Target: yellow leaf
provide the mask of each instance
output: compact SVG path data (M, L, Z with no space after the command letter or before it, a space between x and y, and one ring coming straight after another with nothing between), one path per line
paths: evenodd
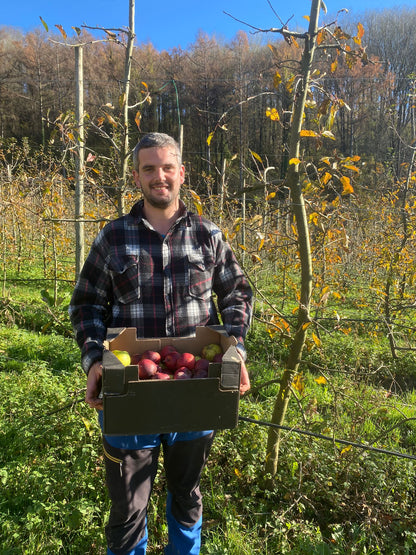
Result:
M342 176L340 180L343 185L343 189L342 194L344 195L348 194L352 194L354 191L353 187L351 186L350 179L346 176Z
M87 432L90 437L92 436L94 432L93 430L93 426L89 420L81 415L81 418L83 422Z
M312 322L306 322L302 325L302 329L303 331L305 330L310 326Z
M67 35L65 31L62 26L63 25L57 24L54 26L58 28L58 29L61 33L64 39L68 38L67 37Z
M139 110L136 114L135 118L135 122L138 129L140 130L140 125L142 117L141 113Z
M237 477L240 477L238 478L242 477L242 473L238 470L240 469L235 468L234 471Z
M267 108L266 113L266 117L270 118L273 121L279 121L280 119L280 117L278 111L274 108Z
M318 226L318 217L319 217L318 213L314 212L309 215L309 220L311 223L312 221L315 226Z
M106 114L107 119L109 123L115 127L116 126L116 122L112 116L108 114Z
M318 135L317 133L311 130L301 130L300 135L302 137L317 137Z
M285 333L289 335L290 335L290 326L288 322L282 318L275 316L271 319L271 323L273 327L278 329L281 333Z
M266 198L266 200L269 200L275 197L276 196L276 192L272 192L268 194Z
M294 379L292 383L292 387L296 390L301 394L303 394L305 388L302 374L297 374Z
M326 37L326 31L324 30L322 30L318 32L317 37L317 43L319 47Z
M303 18L307 20L309 22L310 21L310 17L308 15L304 15Z
M300 163L301 162L300 159L296 158L291 158L289 161L289 165L296 165Z
M325 385L327 382L326 378L323 376L319 376L319 377L315 379L315 382L319 385Z
M344 167L345 168L355 172L358 173L360 172L359 168L356 167L356 166L348 164L345 164Z
M255 152L249 149L250 154L258 161L262 164L263 162L260 156Z
M321 181L323 185L326 185L332 177L332 175L328 172L324 172L326 173L322 176Z
M193 202L198 214L198 215L202 215L203 211L203 208L201 200L199 196L195 191L191 190L190 189L190 193L193 199Z
M338 60L336 59L332 62L331 67L331 73L334 73L336 71L338 63Z
M291 228L293 233L296 238L298 234L297 235L297 230L295 226L292 224L291 223Z
M214 135L215 131L212 131L209 135L207 139L207 145L210 146L212 139Z
M351 447L353 446L349 445L347 446L341 450L341 455L351 450L353 448Z
M271 44L266 45L268 46L274 55L274 56L278 57L278 52L276 48Z
M321 347L322 345L322 343L318 336L313 332L312 334L312 338L314 342L317 347Z
M119 97L119 106L121 109L124 105L126 101L126 94L123 92Z
M274 87L277 89L281 83L282 82L282 78L278 71L276 72L274 76L273 83Z

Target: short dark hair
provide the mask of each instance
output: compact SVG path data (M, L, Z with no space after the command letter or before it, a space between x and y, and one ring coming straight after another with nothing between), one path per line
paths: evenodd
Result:
M139 152L144 149L156 147L158 148L173 147L176 152L179 166L182 162L181 152L179 144L174 138L169 135L162 133L157 133L155 132L147 134L140 140L136 146L133 151L133 167L137 172L139 169Z

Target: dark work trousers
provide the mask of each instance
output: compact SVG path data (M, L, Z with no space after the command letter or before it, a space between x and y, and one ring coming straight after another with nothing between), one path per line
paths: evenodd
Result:
M108 555L142 555L146 554L147 538L147 508L158 466L158 459L161 445L163 449L164 465L168 492L166 512L168 526L169 542L165 550L165 555L198 555L200 551L202 519L202 496L200 490L200 478L211 448L215 432L167 434L144 436L143 449L122 449L111 445L104 436L103 441L105 457L106 481L111 503L110 515L106 530Z

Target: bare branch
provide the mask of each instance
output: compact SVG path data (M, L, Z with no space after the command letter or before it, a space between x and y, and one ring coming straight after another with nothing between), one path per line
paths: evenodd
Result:
M302 33L288 30L287 25L284 25L280 28L275 28L263 29L252 25L244 21L240 20L229 13L224 11L223 13L238 22L254 30L256 32L253 34L262 33L276 33L280 34L285 37L292 37L301 39L305 39L308 37L308 33Z

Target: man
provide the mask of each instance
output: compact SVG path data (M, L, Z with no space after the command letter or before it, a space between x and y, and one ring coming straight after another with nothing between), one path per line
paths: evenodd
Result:
M154 133L144 136L135 149L133 155L133 177L144 198L134 205L129 214L108 224L97 237L86 260L73 294L69 311L82 357L82 365L87 375L86 403L99 410L102 424L102 402L99 397L102 375L101 363L103 344L108 327L136 327L138 338L193 335L197 326L218 324L219 320L213 297L215 292L219 312L226 331L237 338L242 364L240 392L244 394L251 386L245 363L244 339L250 323L252 294L248 283L220 231L213 223L188 211L179 196L185 173L178 144L169 135ZM200 551L202 516L202 498L199 488L200 478L212 444L214 433L209 431L186 433L103 437L107 485L112 505L106 532L109 555L140 555L146 553L147 537L146 511L156 473L159 450L162 445L168 493L167 512L169 539L165 554L194 555Z

